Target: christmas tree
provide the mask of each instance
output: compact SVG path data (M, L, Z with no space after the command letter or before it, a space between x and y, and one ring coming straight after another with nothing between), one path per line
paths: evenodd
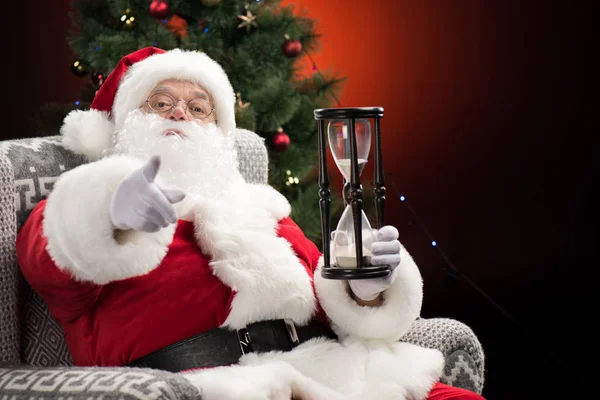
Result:
M343 79L331 73L323 73L313 66L313 75L300 77L301 59L318 49L318 36L315 32L315 21L305 16L296 15L292 6L282 7L277 0L73 0L71 15L72 24L68 39L70 45L77 57L71 67L75 74L88 81L79 100L71 104L48 104L41 109L37 118L39 132L57 132L66 114L74 108L87 109L105 78L123 56L141 48L152 46L168 50L175 48L202 51L221 64L228 75L237 94L236 119L238 127L254 131L265 139L269 155L269 184L286 196L292 205L292 217L308 237L321 247L321 231L316 167L318 163L316 122L313 116L314 109L332 106ZM334 192L333 215L340 211L341 205Z

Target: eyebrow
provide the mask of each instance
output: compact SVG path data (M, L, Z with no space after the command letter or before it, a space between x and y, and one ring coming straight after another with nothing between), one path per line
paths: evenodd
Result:
M208 100L208 98L206 94L202 92L195 92L196 96L199 98L201 98L205 100Z
M205 100L209 100L208 96L205 93L197 91L193 93L195 94L197 98L201 98ZM154 93L159 93L168 92L168 89L164 87L157 87L154 91Z

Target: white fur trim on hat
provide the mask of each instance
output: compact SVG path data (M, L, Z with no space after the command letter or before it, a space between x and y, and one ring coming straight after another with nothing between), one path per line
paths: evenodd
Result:
M154 87L163 80L171 79L186 80L200 85L209 92L213 99L218 123L224 134L234 133L235 125L235 94L227 75L219 64L204 53L196 51L185 51L178 48L165 53L155 54L131 66L125 74L119 86L113 106L112 113L117 129L121 128L128 114L142 105Z
M82 154L92 161L98 160L103 157L103 151L111 146L112 140L112 135L115 129L114 125L106 112L91 109L86 111L80 110L71 111L65 118L60 131L64 145L76 154Z

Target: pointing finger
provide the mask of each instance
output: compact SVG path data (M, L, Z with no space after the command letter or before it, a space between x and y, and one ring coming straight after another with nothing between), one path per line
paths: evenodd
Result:
M160 156L155 155L143 166L142 171L143 175L148 183L153 182L157 174L160 167Z

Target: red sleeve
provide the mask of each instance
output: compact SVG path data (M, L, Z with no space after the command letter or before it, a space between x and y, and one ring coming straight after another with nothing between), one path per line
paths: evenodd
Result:
M318 300L314 286L314 274L321 256L321 252L315 244L305 236L300 228L289 216L279 221L278 229L278 233L280 237L284 238L290 242L294 251L306 269L311 279L315 296ZM329 327L329 322L324 311L318 303L315 319Z
M26 280L30 285L47 303L52 314L58 321L67 322L77 318L92 308L101 291L101 286L92 283L76 281L71 275L58 268L46 249L48 240L43 233L43 215L46 203L45 199L36 206L18 234L16 240L16 250L18 263Z

